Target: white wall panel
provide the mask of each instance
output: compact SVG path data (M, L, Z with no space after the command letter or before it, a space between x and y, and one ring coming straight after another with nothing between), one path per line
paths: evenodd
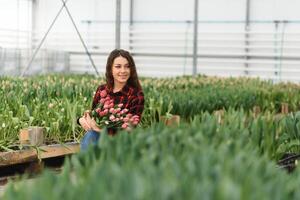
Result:
M134 0L135 5L134 16L136 21L172 21L170 20L176 21L193 20L193 10L194 0L184 0L186 1L178 0L154 0L148 1L138 0Z
M259 76L263 78L274 78L278 80L288 79L288 77L293 75L293 80L300 79L300 73L298 69L300 65L300 14L298 10L300 6L300 0L250 0L250 28L247 39L245 29L246 7L247 0L199 0L198 49L198 72L210 75L231 76ZM171 76L192 73L193 31L194 0L133 0L133 26L129 27L130 9L130 0L122 0L122 6L121 47L130 50L137 60L137 65L141 75L148 76ZM69 0L67 5L93 57L99 71L104 72L105 58L115 45L115 12L116 0ZM19 31L11 32L7 29L31 29L31 0L0 0L0 46L7 48L26 48L31 47L31 30L23 32ZM44 55L49 50L53 52L58 51L65 52L64 57L69 56L69 63L71 71L93 73L93 69L68 15L63 11L54 26L42 47ZM42 37L62 5L61 0L37 0L36 20L36 28L34 38L36 46ZM25 50L28 60L32 52L31 49ZM9 64L13 67L18 64Z
M246 6L246 0L199 0L199 20L208 20L206 21L215 20L223 21L234 20L245 20Z

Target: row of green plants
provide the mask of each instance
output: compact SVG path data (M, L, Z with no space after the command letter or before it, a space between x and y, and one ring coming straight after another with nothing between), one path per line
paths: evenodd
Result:
M40 76L27 78L18 78L0 77L0 96L2 100L0 103L0 130L2 134L0 136L0 151L6 151L20 147L18 146L18 134L20 129L30 126L40 126L45 127L47 143L56 142L79 141L84 131L76 125L76 118L81 115L83 111L90 108L94 92L100 83L104 83L104 79L86 75L44 75ZM242 109L245 111L245 115L251 115L252 106L260 106L263 112L270 112L275 114L279 111L282 102L288 103L290 111L296 111L299 109L300 91L299 86L294 84L274 84L256 79L236 78L223 78L199 76L195 77L190 76L173 78L161 79L142 78L142 84L146 99L143 120L141 126L146 127L158 121L162 115L171 114L179 114L183 120L187 121L192 117L202 112L207 111L211 113L215 110L222 109L233 109L237 110Z
M225 79L200 76L163 79L142 79L146 102L142 125L130 133L120 132L116 137L110 137L104 131L97 146L73 156L65 162L62 173L58 175L46 170L39 178L29 182L25 180L18 183L10 183L2 199L57 199L63 197L67 199L260 199L299 199L300 195L297 187L300 180L300 172L298 167L290 177L277 162L286 154L300 153L300 112L298 112L299 86L292 84L274 84L256 79ZM47 127L47 140L59 142L79 140L83 132L76 124L76 118L90 106L94 90L103 79L97 79L91 76L59 75L52 75L23 79L2 78L0 82L1 86L0 94L4 99L0 104L1 114L0 118L2 125L0 131L4 133L4 139L0 138L0 149L7 150L14 147L19 129L31 125L37 125ZM162 122L158 123L162 115L171 116L178 113L181 117L181 125L174 127L166 127ZM282 102L287 102L292 112L286 115L278 114ZM253 106L260 106L262 110L261 114L252 113ZM221 108L222 112L213 112Z
M55 142L78 141L83 131L76 125L76 120L82 113L82 112L90 107L94 90L101 80L93 79L92 76L75 76L53 75L51 76L41 76L30 78L11 78L7 77L1 79L1 83L0 95L2 99L0 119L1 123L0 128L2 134L0 137L1 144L0 149L3 150L18 148L18 134L20 129L32 126L40 126L45 127L46 138L47 142Z
M58 175L48 171L44 172L40 177L32 181L10 182L3 196L5 200L33 199L73 199L199 199L300 199L298 187L300 180L300 172L297 168L291 176L287 176L286 172L280 169L274 161L270 161L269 157L275 149L279 150L277 134L284 134L285 131L278 133L274 127L271 114L251 119L246 119L243 111L229 111L221 124L216 116L206 112L193 117L190 122L181 123L178 127L167 127L160 123L155 123L147 128L136 128L132 133L120 132L115 138L103 133L97 146L73 156L65 162L62 173ZM289 116L293 120L299 120L299 115Z
M237 109L243 108L244 110L249 111L255 106L259 106L263 111L267 110L276 113L280 112L282 102L283 103L288 103L290 111L297 111L300 107L300 86L296 84L288 83L273 84L272 82L266 81L262 81L258 79L240 78L225 78L199 76L196 77L189 76L185 77L180 77L157 80L153 79L151 80L145 79L143 83L147 91L156 96L162 95L165 98L166 102L173 101L173 112L185 117L193 116L202 111L207 111L212 112L215 110L232 108Z

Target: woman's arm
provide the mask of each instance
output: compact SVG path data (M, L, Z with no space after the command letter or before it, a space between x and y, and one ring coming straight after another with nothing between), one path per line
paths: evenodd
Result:
M85 117L80 117L82 118L79 118L78 122L85 131L91 130L91 128L87 121L86 121Z
M83 116L77 120L77 123L83 127L86 131L90 130L94 130L98 132L102 130L97 126L95 120L90 117L90 111L85 111ZM92 103L92 111L95 108L98 103L100 99L100 95L101 91L105 89L105 85L99 85L97 89L93 98Z
M79 126L80 124L85 131L93 130L98 132L102 131L101 130L97 125L94 119L90 117L90 111L85 111L83 116L78 119Z
M100 126L99 128L95 120L92 118L91 117L89 112L85 112L84 116L87 123L90 127L90 129L94 130L95 131L100 132L101 130Z
M141 118L144 108L144 95L142 91L138 91L140 92L137 92L135 96L133 98L130 103L129 112L130 113L133 115L137 115Z

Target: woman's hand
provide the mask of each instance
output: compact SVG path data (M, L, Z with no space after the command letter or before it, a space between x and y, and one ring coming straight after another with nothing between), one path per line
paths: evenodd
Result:
M91 127L84 116L80 118L79 121L80 124L85 131L91 130Z
M91 129L95 131L100 132L101 130L97 125L96 121L92 118L91 118L89 113L85 113L85 118L87 122L91 128Z

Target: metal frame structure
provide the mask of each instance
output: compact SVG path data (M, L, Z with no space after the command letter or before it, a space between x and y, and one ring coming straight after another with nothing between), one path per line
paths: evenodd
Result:
M121 0L115 0L115 20L94 20L82 21L83 27L86 23L90 30L97 30L96 25L101 23L101 27L109 26L110 28L102 28L100 32L84 33L80 34L72 17L66 6L66 1L61 0L63 4L60 11L64 8L72 22L82 43L77 45L78 39L73 33L62 34L57 32L52 38L47 39L47 49L53 49L65 51L69 57L65 59L72 72L80 68L81 72L88 72L93 73L102 68L96 68L92 55L99 66L103 65L104 60L112 48L122 48L129 49L137 60L143 74L154 74L155 69L158 75L162 75L165 67L167 75L173 75L188 74L195 75L199 73L222 72L227 73L232 72L233 75L260 76L260 72L264 72L264 76L280 81L288 79L288 73L300 74L300 70L296 66L300 65L300 58L297 54L300 50L300 34L289 27L300 24L300 21L264 21L252 20L250 15L251 1L247 0L245 4L246 9L245 20L237 21L204 21L198 19L198 0L194 0L194 21L140 21L134 20L135 0L129 0L129 20L121 20ZM22 71L27 73L30 65L47 35L41 35L33 30L31 34L19 31L17 35L20 47L23 45L23 35L32 34L30 45L36 49L27 68ZM11 55L15 54L17 64L23 64L21 69L24 69L24 55L19 55L18 50L12 54L10 50L1 49L0 54L1 59L10 59ZM240 27L234 31L225 31L221 29L217 31L203 31L206 25L217 27L219 24ZM32 13L32 28L35 29L36 25L34 18L37 7L38 0L32 0ZM263 31L257 31L256 26L265 23L270 29ZM14 35L0 29L0 37L3 33L9 37L15 37ZM157 24L160 27L168 27L164 29L146 28ZM169 27L180 27L176 29L169 29ZM90 68L91 62L95 70ZM82 52L82 45L86 48ZM90 60L85 59L87 54ZM51 25L47 32L51 30ZM35 43L39 39L40 43ZM19 70L20 66L15 68Z
M68 0L61 0L61 1L63 5L62 5L54 19L50 25L47 31L43 37L39 44L35 50L26 68L25 67L21 74L21 77L23 77L30 67L40 49L50 31L61 13L64 8L65 8L66 11L76 31L83 46L85 50L85 52L88 56L91 63L97 75L99 76L99 73L94 62L88 49L80 33L72 16L66 4ZM37 1L34 1L33 4L37 3ZM36 7L36 5L32 6L35 7Z

